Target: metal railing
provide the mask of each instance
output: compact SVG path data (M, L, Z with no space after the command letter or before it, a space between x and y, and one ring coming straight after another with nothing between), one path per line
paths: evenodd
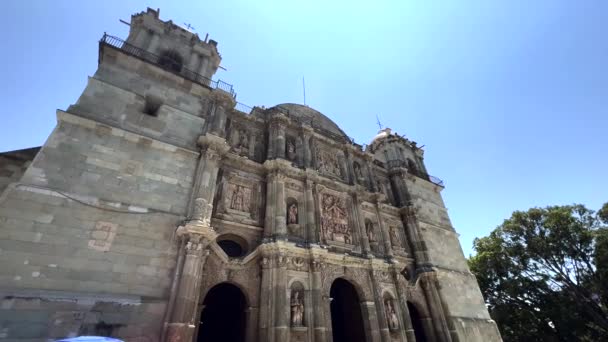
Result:
M159 56L150 52L130 44L123 40L117 37L109 35L104 33L104 34L99 43L100 45L100 49L106 46L121 50L122 52L157 66L172 73L176 74L198 84L212 88L222 90L228 93L234 98L236 98L236 94L233 89L232 85L220 80L215 81L196 72L183 67L181 63L173 62L165 57Z
M386 169L400 168L404 168L408 169L408 173L410 173L420 178L424 179L442 187L445 187L443 181L437 177L429 175L423 172L419 171L414 168L408 168L407 161L397 159L393 159L386 162Z
M237 102L235 107L234 109L248 115L252 113L253 108L249 106L239 102Z

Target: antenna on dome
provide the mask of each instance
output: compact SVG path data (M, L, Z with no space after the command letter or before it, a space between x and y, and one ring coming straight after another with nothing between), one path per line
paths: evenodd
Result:
M302 79L303 93L303 102L306 107L306 99L305 86L305 82L304 75Z
M379 117L376 113L377 124L379 128L380 131L381 129L382 131L383 127L379 119Z

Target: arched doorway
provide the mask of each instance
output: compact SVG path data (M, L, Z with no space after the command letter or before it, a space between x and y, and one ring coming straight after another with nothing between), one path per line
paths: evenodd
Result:
M344 279L338 278L332 284L330 291L331 303L330 305L332 326L333 342L366 342L364 327L359 298L353 285Z
M236 342L244 342L245 338L246 316L245 317L246 300L241 290L237 287L228 283L222 283L213 287L207 294L203 303L204 308L201 314L199 330L197 340L199 342L211 342L215 341Z
M414 332L416 338L416 342L424 342L428 341L424 332L424 328L420 314L415 305L408 301L407 303L408 309Z

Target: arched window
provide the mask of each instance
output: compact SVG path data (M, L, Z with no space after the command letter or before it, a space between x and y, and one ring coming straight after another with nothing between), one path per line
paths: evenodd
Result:
M229 258L238 258L242 257L246 255L248 251L247 243L244 239L239 236L231 234L227 234L217 237L217 243L220 247L226 254Z
M407 161L407 166L408 170L411 174L418 175L418 171L416 165L412 160L408 158Z
M177 73L181 72L183 65L183 59L179 53L174 50L164 50L161 54L157 63L166 69Z

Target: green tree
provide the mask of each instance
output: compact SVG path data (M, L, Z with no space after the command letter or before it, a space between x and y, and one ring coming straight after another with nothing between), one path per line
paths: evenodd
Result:
M608 341L608 202L597 213L581 205L555 206L544 208L533 208L525 212L517 211L486 237L475 239L474 248L477 253L468 260L470 268L477 278L491 314L496 321L505 341Z

